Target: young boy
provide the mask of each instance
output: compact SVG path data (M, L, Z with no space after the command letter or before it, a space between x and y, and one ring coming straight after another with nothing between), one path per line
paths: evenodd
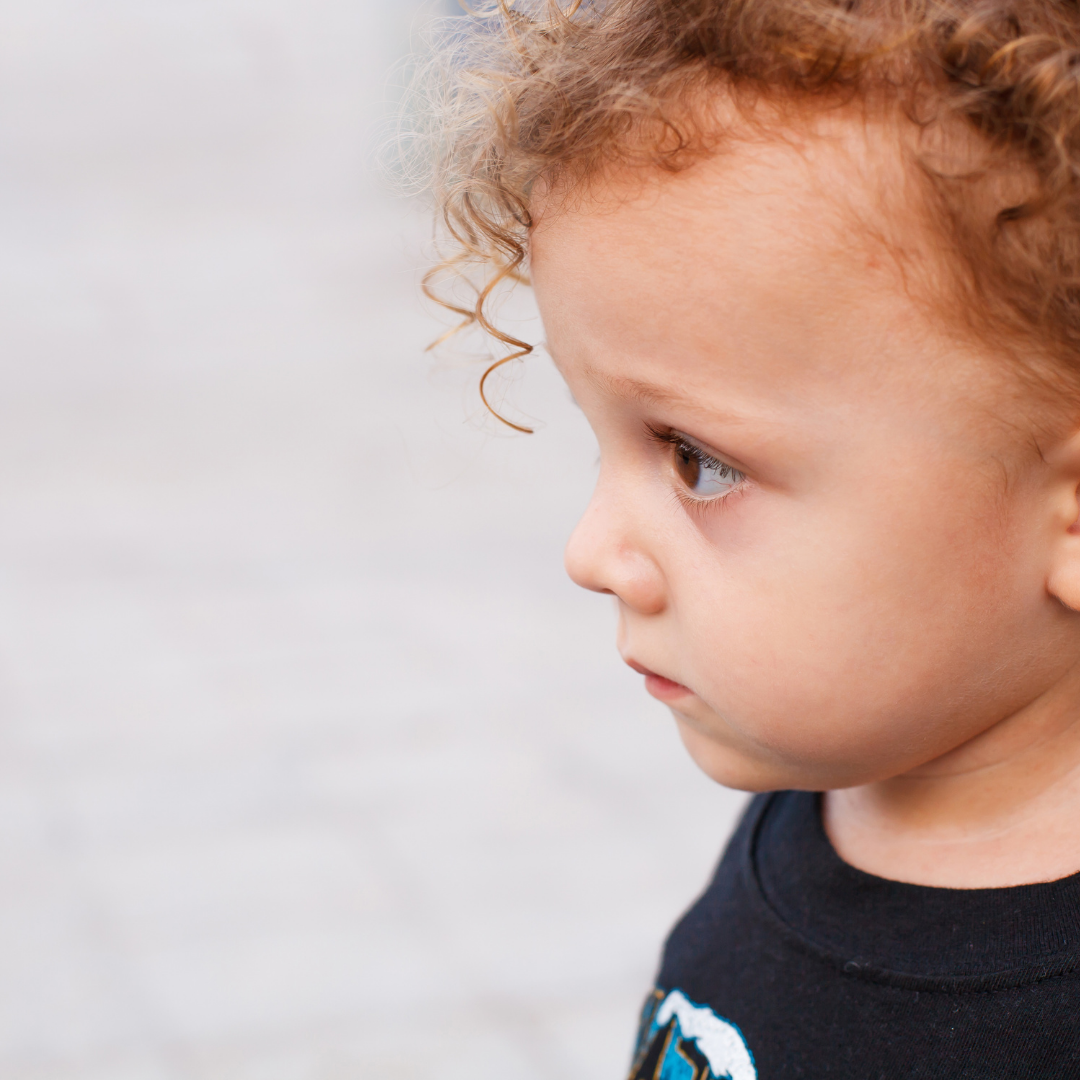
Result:
M692 758L718 783L761 793L753 802L707 890L673 931L645 1014L631 1075L637 1080L1080 1077L1080 7L1071 0L615 0L565 11L500 9L477 37L485 66L462 80L440 169L445 214L464 252L506 277L527 259L552 355L599 439L602 463L595 496L567 549L567 568L579 585L617 598L619 652L670 709Z

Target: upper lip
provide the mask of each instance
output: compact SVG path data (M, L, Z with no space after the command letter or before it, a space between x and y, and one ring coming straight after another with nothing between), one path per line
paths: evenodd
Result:
M652 676L664 679L678 685L683 685L683 684L665 675L663 675L644 666L631 658L624 658L624 662L636 672L644 676Z

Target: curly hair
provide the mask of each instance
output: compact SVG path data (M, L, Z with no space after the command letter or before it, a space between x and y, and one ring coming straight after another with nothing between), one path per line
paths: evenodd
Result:
M453 250L426 278L428 292L469 324L477 324L513 351L486 369L479 388L485 405L484 382L495 368L532 350L528 343L497 328L487 307L500 282L524 279L531 223L530 198L538 178L587 177L608 165L648 160L662 169L681 169L716 147L719 136L688 104L719 88L743 100L795 101L823 107L853 101L878 101L921 126L965 132L984 150L978 168L946 168L920 160L933 190L956 277L965 291L968 322L1028 344L1080 386L1080 4L1075 0L577 0L564 8L555 0L488 0L444 54L452 59L443 89L432 185ZM1024 195L989 214L977 212L973 183L1020 172ZM453 302L439 291L448 275L473 282L472 304Z

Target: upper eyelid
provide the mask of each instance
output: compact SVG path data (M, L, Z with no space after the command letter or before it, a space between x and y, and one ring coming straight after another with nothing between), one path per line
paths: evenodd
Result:
M683 445L721 466L729 468L736 472L745 480L749 475L746 466L738 463L738 459L732 460L732 456L725 453L708 447L698 440L678 429L667 425L661 426L645 423L646 434L652 441L669 446Z
M708 449L696 440L676 430L672 430L671 434L673 442L681 443L696 452L709 461L721 466L729 468L743 476L743 470L733 464L718 452Z
M682 444L688 449L694 452L697 457L702 461L707 464L729 469L736 471L733 466L698 447L696 444L686 442Z

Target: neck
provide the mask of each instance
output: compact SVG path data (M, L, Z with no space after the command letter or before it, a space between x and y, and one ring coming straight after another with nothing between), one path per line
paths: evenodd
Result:
M838 854L848 863L871 874L916 884L953 888L992 888L1055 880L1080 871L1080 671L1074 670L1036 701L948 753L905 774L862 786L829 792L824 801L825 828Z

